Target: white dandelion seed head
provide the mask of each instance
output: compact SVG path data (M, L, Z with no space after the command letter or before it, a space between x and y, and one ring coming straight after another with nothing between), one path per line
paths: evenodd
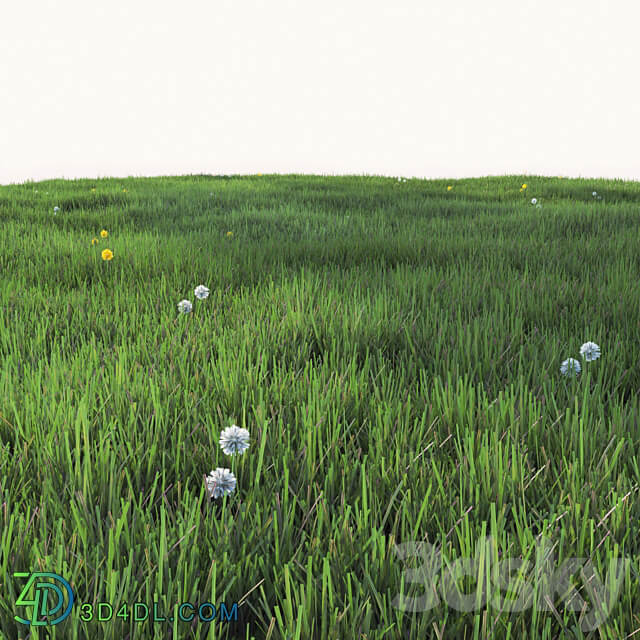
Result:
M535 205L537 203L537 199L536 198L532 198L531 203Z
M563 375L568 376L578 375L581 370L580 362L575 359L569 358L561 364L560 370Z
M60 210L58 206L55 206L53 210L55 211L53 212L56 212Z
M581 346L580 351L580 355L583 356L586 361L592 361L597 359L601 356L600 348L598 345L592 342L586 342Z
M237 483L235 476L229 469L217 468L211 471L209 476L206 479L207 489L210 497L215 499L231 493L235 490Z
M593 193L592 191L592 196L595 197L597 196L597 192L595 190Z
M249 433L247 429L241 428L235 425L232 425L222 431L219 443L225 454L229 455L233 455L236 453L242 454L249 447Z
M180 313L187 313L191 312L192 308L192 303L188 300L183 300L178 303L178 309Z
M199 285L194 291L196 298L200 299L204 299L208 297L210 292L210 291L207 287L203 285Z

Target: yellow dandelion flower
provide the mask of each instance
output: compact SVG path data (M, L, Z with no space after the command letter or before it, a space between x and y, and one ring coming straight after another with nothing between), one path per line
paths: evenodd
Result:
M258 176L262 176L262 174L260 173L257 174Z
M96 188L92 188L91 190L92 192L96 192Z
M522 187L522 189L526 189L527 188L527 184L523 184Z
M127 189L123 189L123 192L127 192Z
M94 237L91 242L92 246L98 243L98 239Z
M452 186L448 186L447 189L449 191L453 189L453 188Z
M108 237L108 233L107 231L103 229L100 233L100 235L102 238L106 238Z
M229 231L228 231L226 235L228 236L226 237L230 237L233 236L233 232Z
M102 258L104 261L108 261L112 259L113 257L113 253L110 249L106 249L102 251Z

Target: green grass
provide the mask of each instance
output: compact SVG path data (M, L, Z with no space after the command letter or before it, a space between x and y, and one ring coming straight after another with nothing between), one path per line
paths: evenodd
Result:
M247 638L266 639L623 638L640 628L638 519L640 352L640 182L512 176L457 180L406 180L367 176L197 176L145 179L56 180L0 187L0 638ZM533 559L540 535L553 541L556 569L566 557L589 557L603 581L612 558L631 559L607 617L595 631L582 631L580 615L555 595L549 610L502 611L491 602L465 613L445 603L413 613L392 606L396 594L419 597L426 591L406 572L417 560L402 562L393 545L423 540L441 550L440 567L478 554L481 585L496 572L498 555ZM80 603L145 604L167 617L180 602L239 603L235 623L83 621L79 603L64 622L46 629L19 624L13 616L31 617L31 608L15 604L26 580L13 572L52 571L69 581ZM560 364L589 340L599 344L603 354L573 379L560 375ZM218 466L233 469L238 485L233 494L211 502L203 477ZM225 456L218 443L220 431L233 423L250 430L251 446L242 456ZM572 582L591 610L595 607L578 574ZM196 300L192 290L201 283L212 290L207 300ZM459 581L462 593L475 593L476 578ZM194 304L190 314L178 314L177 303L186 298ZM490 583L489 599L508 595ZM99 257L105 247L114 251L111 262Z

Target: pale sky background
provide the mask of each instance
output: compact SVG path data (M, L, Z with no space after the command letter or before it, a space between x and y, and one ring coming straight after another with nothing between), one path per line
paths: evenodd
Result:
M453 178L522 173L640 180L640 3L630 0L494 0L487 2L446 0L322 0L186 0L167 2L160 0L21 0L3 3L0 12L0 185L42 179L208 174L292 173L333 175L362 174L433 178Z

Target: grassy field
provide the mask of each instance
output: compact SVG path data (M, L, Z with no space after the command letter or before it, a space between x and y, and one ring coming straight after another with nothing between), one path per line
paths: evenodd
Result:
M638 404L640 389L640 182L518 176L431 181L367 176L202 176L48 181L0 187L0 638L109 639L183 638L310 639L625 638L640 629ZM38 619L28 601L23 573L52 572L68 581L76 600L67 618L48 629L16 621ZM533 569L553 554L552 573L571 557L583 560L560 592L548 594ZM234 454L220 447L221 432L233 424L249 432L248 449ZM506 557L526 561L512 576L512 592L498 583ZM230 470L237 483L225 487L204 477L217 468ZM111 604L112 619L98 621L99 602ZM581 344L597 343L601 357L580 354ZM474 560L465 579L454 572L464 558ZM532 596L517 609L514 598L529 585ZM565 370L569 357L580 363L579 375ZM585 575L587 558L603 586ZM407 556L410 544L422 544L422 556ZM207 297L193 294L199 284L211 291Z

